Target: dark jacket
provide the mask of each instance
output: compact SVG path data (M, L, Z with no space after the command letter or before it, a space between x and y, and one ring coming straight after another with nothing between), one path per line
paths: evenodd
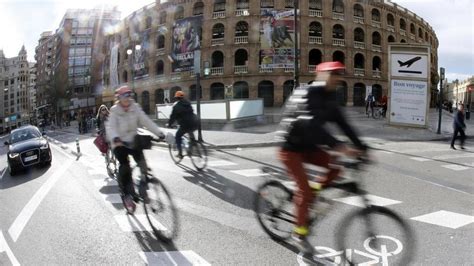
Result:
M181 128L189 130L195 130L197 127L197 118L193 111L193 109L190 102L184 99L178 101L173 105L173 109L169 119L168 124L171 125L176 121L179 125Z
M347 122L337 102L336 92L330 92L326 91L325 82L317 82L317 83L305 89L306 93L298 92L300 98L292 96L290 99L300 103L296 109L304 109L305 112L295 111L301 113L294 116L294 120L289 127L285 142L283 146L286 150L296 151L315 150L320 145L327 145L333 148L340 142L330 134L324 127L327 122L332 122L338 125L341 130L347 135L357 148L364 150L367 148L360 140L354 130Z
M464 120L464 112L457 111L455 116L454 118L453 127L456 129L465 129L466 127Z

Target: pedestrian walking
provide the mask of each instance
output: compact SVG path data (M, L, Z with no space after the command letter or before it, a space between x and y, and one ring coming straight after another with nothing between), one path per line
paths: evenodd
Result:
M460 135L460 148L465 150L464 146L465 138L466 138L465 134L465 130L466 126L464 121L465 117L464 112L464 106L463 104L459 104L458 109L454 118L453 127L454 130L453 135L451 142L451 148L455 150L456 148L454 147L455 141L458 135L459 133Z
M368 108L370 107L372 115L373 116L374 107L375 103L375 98L372 93L373 92L370 92L366 99L366 115L368 115Z

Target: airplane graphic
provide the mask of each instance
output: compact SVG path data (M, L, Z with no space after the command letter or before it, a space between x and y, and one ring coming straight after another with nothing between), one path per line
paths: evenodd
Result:
M400 66L400 67L407 66L408 69L412 64L421 59L421 57L415 57L411 59L404 62L400 61L399 59L398 62Z

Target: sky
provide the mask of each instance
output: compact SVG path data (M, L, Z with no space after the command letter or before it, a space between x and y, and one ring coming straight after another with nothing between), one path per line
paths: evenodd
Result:
M76 1L70 0L0 0L0 49L4 49L5 56L10 57L17 55L23 43L27 50L29 60L34 61L34 50L42 31L55 30L58 26L67 8L90 8L101 4L116 5L122 13L122 17L126 17L134 11L155 1L151 0L80 0ZM438 37L440 44L438 52L439 66L446 69L446 75L449 81L457 79L463 80L474 75L474 0L393 0L391 1L409 9L427 21L434 29Z

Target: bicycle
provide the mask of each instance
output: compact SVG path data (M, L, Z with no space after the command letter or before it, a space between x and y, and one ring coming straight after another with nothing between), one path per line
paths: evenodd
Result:
M185 156L190 157L191 161L194 166L198 171L202 171L207 165L207 149L204 144L200 141L195 140L194 133L190 132L183 135L182 140L182 146L183 152L185 152L181 158L177 156L178 150L176 144L174 140L174 136L169 132L167 138L168 146L170 155L175 164L179 164Z
M151 173L151 169L147 167L137 167L142 162L137 162L137 165L132 166L132 174L134 189L139 191L138 195L134 195L134 200L137 202L142 202L147 219L156 237L167 243L177 236L179 225L179 220L177 210L169 192L162 182ZM151 142L161 142L162 140L154 138L148 135L137 135L140 140L140 145L135 145L135 149L142 151L146 149L151 149ZM134 215L135 209L131 210L126 208L127 214ZM121 190L122 202L123 202L123 193ZM118 175L113 175L116 180ZM142 161L146 163L145 157ZM142 169L146 168L143 174ZM135 170L139 170L138 174Z
M118 163L112 150L111 149L110 145L108 145L108 147L107 151L104 155L107 172L110 177L115 178L115 177L118 173Z
M320 190L312 190L317 196L309 209L309 228L313 227L327 215L337 202L336 199L349 195L355 196L361 199L360 208L346 214L334 232L338 232L336 238L337 249L342 257L350 264L358 264L366 261L367 257L362 256L363 252L351 252L357 247L362 248L361 242L365 248L369 247L373 256L385 255L385 260L389 257L401 254L393 265L407 265L413 257L415 248L415 238L412 230L403 218L393 211L384 207L371 205L366 192L361 188L360 181L353 179L345 179L328 185ZM254 205L256 217L263 230L273 239L277 241L285 241L289 239L296 222L293 200L294 190L275 179L270 179L258 187ZM397 252L387 252L393 249L392 242L386 243L387 238L384 233L379 233L382 228L384 232L397 230L397 237L402 239L401 243L405 244L403 255L399 247L395 248ZM340 164L348 170L359 171L364 161L356 160L351 162L343 162ZM261 170L273 176L275 172L270 168L264 168ZM383 228L378 226L383 223Z

